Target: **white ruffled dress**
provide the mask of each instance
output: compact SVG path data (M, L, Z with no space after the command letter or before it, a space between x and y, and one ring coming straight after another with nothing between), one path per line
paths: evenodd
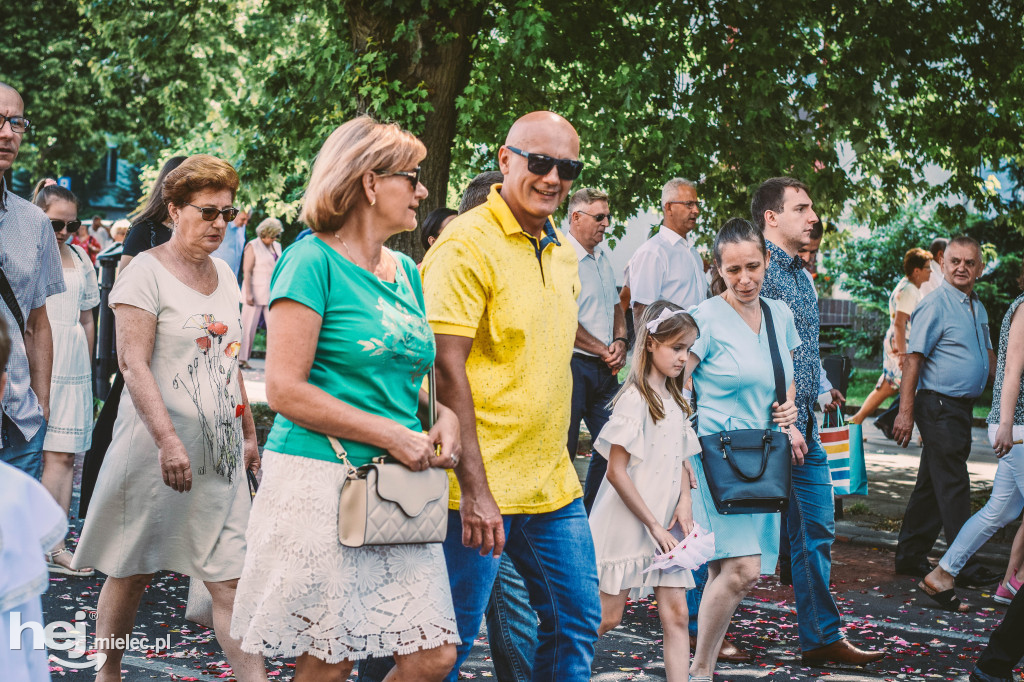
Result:
M611 417L594 442L594 449L607 460L613 443L622 446L630 455L627 472L652 513L666 525L671 520L680 495L684 460L700 451L699 441L683 411L672 400L666 401L666 417L655 424L643 399L635 387L630 387L616 402ZM609 594L617 594L625 589L662 586L692 588L694 583L690 570L680 570L667 573L659 570L643 573L655 557L657 545L643 524L626 506L606 477L598 491L589 519L596 552L600 591Z

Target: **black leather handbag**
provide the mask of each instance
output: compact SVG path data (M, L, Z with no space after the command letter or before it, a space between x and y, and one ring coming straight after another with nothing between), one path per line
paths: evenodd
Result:
M769 428L731 430L699 437L702 450L702 464L715 507L719 514L752 514L781 512L787 508L791 485L791 442L787 433ZM776 397L780 405L786 402L786 390L782 363L770 308L762 299L760 303L766 326L775 379Z

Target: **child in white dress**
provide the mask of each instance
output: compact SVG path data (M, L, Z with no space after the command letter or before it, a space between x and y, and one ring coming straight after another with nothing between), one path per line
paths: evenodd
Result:
M682 394L683 373L690 350L699 332L692 316L668 301L657 301L646 308L638 326L633 364L623 387L615 399L612 415L594 442L595 451L608 459L607 474L599 489L589 520L595 546L602 610L601 635L619 625L630 589L653 586L663 627L666 677L669 682L687 682L689 665L688 613L684 591L695 586L690 570L645 572L658 552L669 552L693 529L690 492L691 478L687 459L701 448L687 418L690 410ZM678 525L681 531L677 537L670 531Z

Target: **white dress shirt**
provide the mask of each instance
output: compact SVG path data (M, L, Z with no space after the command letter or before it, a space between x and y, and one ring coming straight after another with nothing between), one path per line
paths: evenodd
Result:
M612 343L614 330L614 306L619 303L612 265L608 256L600 246L596 246L593 255L588 252L569 231L567 239L577 254L581 289L578 299L578 321L584 329L606 346ZM589 355L593 354L576 347L573 352Z
M942 272L942 268L933 260L929 261L930 267L930 276L928 281L923 283L919 288L922 298L939 287L944 280L944 276Z
M658 233L646 241L636 252L630 262L629 275L632 304L649 305L659 299L665 299L687 310L706 300L708 285L700 256L691 242L666 227L662 227Z

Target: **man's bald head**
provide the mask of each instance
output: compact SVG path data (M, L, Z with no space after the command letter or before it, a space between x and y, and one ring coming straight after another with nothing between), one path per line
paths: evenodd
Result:
M505 141L505 146L511 146L537 153L545 153L531 148L531 145L542 143L552 138L563 138L573 146L573 158L577 158L579 151L579 137L573 126L563 117L553 112L547 111L536 111L525 115L516 120L510 128Z

